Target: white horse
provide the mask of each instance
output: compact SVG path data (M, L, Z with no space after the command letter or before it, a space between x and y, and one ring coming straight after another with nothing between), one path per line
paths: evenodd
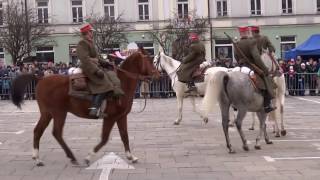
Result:
M273 105L277 107L277 109L273 111L268 114L269 121L272 121L273 125L273 130L275 134L275 137L280 137L280 132L282 136L286 136L286 131L284 128L284 113L285 93L286 89L285 82L285 78L283 73L281 76L276 76L273 78L277 86L276 92L276 96L272 101ZM271 68L271 72L275 71L277 66L278 66L277 62L273 61L265 52L261 57L266 66ZM255 113L251 116L253 117L252 124L249 130L254 130L255 120ZM279 116L280 118L281 132L279 129Z
M238 111L235 123L243 143L243 149L247 151L249 150L246 138L242 130L242 122L247 112L255 112L258 116L260 123L260 132L256 139L256 143L255 148L260 150L260 140L263 135L267 144L272 144L267 134L265 121L268 114L264 111L263 104L263 96L258 92L257 92L255 87L252 83L248 75L240 72L218 72L212 76L208 76L207 91L203 100L203 106L204 108L203 117L208 117L208 113L216 108L215 104L219 104L222 117L222 123L228 149L231 154L235 152L231 145L230 141L228 128L228 124L230 120L229 112L231 106L235 107ZM270 56L266 54L263 54L262 58L269 71L274 72L273 70L277 64L275 64L276 62L271 60ZM283 112L284 100L285 99L281 99L281 101L278 101L280 105L280 111ZM283 90L284 85L284 81L276 81L283 84L278 84L279 91ZM277 98L282 96L281 92L277 97Z
M177 99L178 111L178 116L176 120L174 122L175 125L179 125L182 119L182 115L183 99L187 96L189 95L184 92L188 89L188 88L186 84L179 81L176 73L181 63L178 61L166 55L162 52L159 52L154 58L154 64L160 72L161 71L165 71L171 79L172 87L176 94ZM211 67L206 70L205 75L205 81L200 83L195 84L197 88L199 95L204 95L206 86L207 78L208 74L213 74L219 71L223 71L227 72L229 68L219 67ZM208 118L206 117L202 117L199 109L197 107L196 109L195 100L195 96L189 96L191 100L192 107L194 112L196 112L203 120L206 124L208 122Z

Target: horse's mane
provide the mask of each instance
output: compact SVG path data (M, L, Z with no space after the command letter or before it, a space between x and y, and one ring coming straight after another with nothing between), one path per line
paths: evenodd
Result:
M142 58L142 54L139 52L134 52L134 53L127 57L121 65L120 67L124 69L128 69L132 68L131 65L132 67L134 63L138 63L136 62L137 60Z

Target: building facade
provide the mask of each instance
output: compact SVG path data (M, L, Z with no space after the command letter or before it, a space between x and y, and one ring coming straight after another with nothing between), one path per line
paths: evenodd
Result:
M210 18L209 33L205 35L209 40L205 41L207 56L208 59L219 58L233 58L233 47L230 41L228 41L223 33L226 32L236 40L238 38L237 27L245 25L257 25L261 27L261 32L269 37L276 48L278 57L282 56L283 52L292 48L306 40L312 34L319 33L320 27L320 0L214 0L14 0L23 3L27 3L28 7L36 9L38 15L39 23L48 23L53 30L52 36L56 42L55 46L43 47L39 47L33 54L46 60L54 60L54 62L69 62L76 61L75 48L80 37L75 34L90 16L99 16L106 15L113 17L121 16L125 22L130 24L131 28L126 32L129 42L143 43L144 47L152 52L158 52L159 46L145 33L155 28L161 28L165 26L168 19L173 18L174 14L178 14L182 18L187 15L189 11L194 11L198 17ZM0 47L0 58L3 58L7 64L10 64L11 59L4 49ZM0 0L0 16L5 8L6 0ZM120 44L119 48L124 49L127 44ZM1 21L0 25L5 25Z

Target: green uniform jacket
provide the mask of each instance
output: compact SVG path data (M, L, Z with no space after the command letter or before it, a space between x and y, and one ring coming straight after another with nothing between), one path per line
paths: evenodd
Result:
M192 73L193 73L195 69L197 69L202 62L205 61L205 47L200 41L196 41L192 43L191 44L189 50L189 54L185 57L183 59L180 67L178 71L177 70L178 79L179 81L184 82L188 82L193 81L192 77Z
M77 55L80 60L80 67L85 75L88 77L89 81L88 80L88 85L89 91L93 94L98 94L107 92L114 89L114 86L110 79L108 72L101 67L97 64L96 64L91 60L89 59L93 58L97 58L98 60L98 55L96 50L94 46L90 41L83 39L79 41L77 48ZM105 75L104 78L99 78L95 73L99 70L103 70Z
M258 34L254 35L254 37L255 38L257 42L257 46L260 53L261 54L262 54L262 50L264 50L268 49L270 53L271 52L275 52L275 49L271 42L267 36L259 35L261 34Z
M257 41L253 38L242 38L237 44L238 47L251 63L256 65L258 67L263 71L263 75L259 76L257 76L257 87L260 89L268 90L269 94L274 97L274 87L272 78L268 76L268 69L265 65L261 59L260 53L257 46ZM253 70L255 69L248 63L247 63L245 59L237 48L235 48L235 57L238 62L240 65L244 65L248 67Z

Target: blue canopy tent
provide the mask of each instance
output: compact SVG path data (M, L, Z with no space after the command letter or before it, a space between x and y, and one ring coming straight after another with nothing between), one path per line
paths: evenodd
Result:
M297 47L286 52L285 53L285 59L288 60L292 58L296 58L298 56L305 56L309 55L314 56L320 56L320 34L314 34L307 40L303 43Z

